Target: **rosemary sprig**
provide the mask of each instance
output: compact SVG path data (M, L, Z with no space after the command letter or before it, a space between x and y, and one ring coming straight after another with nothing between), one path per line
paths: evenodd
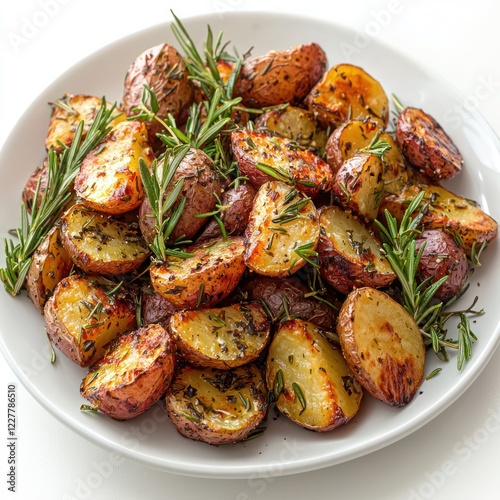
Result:
M373 154L383 160L385 159L385 153L391 149L392 149L391 145L385 140L379 138L383 130L378 130L370 142L368 146L359 150L360 153L369 153Z
M31 257L43 240L56 221L70 195L70 188L83 160L104 138L110 130L109 124L117 116L113 114L116 105L111 106L107 109L106 101L103 97L101 106L86 136L82 141L84 122L80 122L76 129L71 146L63 149L62 153L57 154L53 148L49 149L47 167L47 185L44 191L40 190L41 178L37 185L30 213L23 202L21 206L21 227L14 230L18 239L18 243L14 243L11 239L4 239L4 246L6 258L6 264L4 268L0 268L0 278L8 292L15 296L19 293L22 288L31 263Z

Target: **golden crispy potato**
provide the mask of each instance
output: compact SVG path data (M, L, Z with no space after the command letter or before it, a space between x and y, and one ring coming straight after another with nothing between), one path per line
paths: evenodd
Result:
M190 363L198 366L215 368L223 370L234 368L254 361L266 346L270 338L270 324L264 311L258 303L248 303L228 306L220 308L203 309L190 311L180 311L173 314L170 319L169 328L174 337L179 354Z
M53 112L49 126L45 145L48 151L52 145L56 151L62 151L61 143L65 146L70 146L73 140L76 129L80 121L84 120L84 126L82 134L82 139L84 139L93 122L102 103L102 99L94 96L65 94L62 98L54 103ZM108 125L112 127L125 120L123 113L119 108L115 108L114 113L117 117ZM109 109L113 103L107 103Z
M61 218L61 235L63 244L75 264L85 272L109 276L130 273L139 267L149 255L149 248L141 236L137 225L119 221L112 216L88 208L81 204L72 206Z
M352 370L359 383L376 398L390 405L403 406L413 399L424 378L425 349L419 327L403 307L381 291L369 287L353 290L344 303L339 314L337 329L345 359Z
M269 349L266 365L266 379L269 389L273 390L277 408L290 419L302 427L321 432L329 431L346 423L357 413L361 403L363 392L343 357L340 348L333 345L326 339L315 324L298 319L294 319L283 323L274 337Z
M442 230L433 229L423 231L421 235L416 239L416 247L417 252L425 242L425 246L418 266L418 270L423 279L429 279L430 283L434 283L443 277L448 275L448 278L439 288L435 294L435 297L445 301L450 299L461 292L468 278L468 263L466 254L464 249L456 243L452 236Z
M317 249L320 263L320 272L323 278L341 293L348 294L353 288L365 286L380 287L389 285L396 277L387 259L382 255L380 242L352 215L335 206L321 208L320 219L321 233Z
M32 258L26 281L26 287L29 297L38 309L43 313L44 305L53 292L56 286L61 280L69 275L73 266L71 258L61 242L60 227L56 225L49 232L43 241L35 251Z
M404 155L413 166L435 181L452 178L461 171L463 160L458 149L439 124L430 115L419 109L408 107L399 114L396 130L396 140Z
M247 266L254 271L264 276L286 276L292 274L306 264L307 260L313 256L318 242L320 229L317 211L312 201L294 187L278 181L271 181L262 185L256 196L245 234L246 247L245 252L245 261Z
M400 222L409 204L421 191L425 192L424 202L430 202L429 208L421 221L426 229L442 229L451 233L456 239L460 240L468 256L470 256L473 245L478 250L484 242L488 243L498 236L498 223L478 207L464 198L438 186L411 185L399 193L384 197L380 207L380 214L386 209Z
M310 289L295 277L284 278L258 276L245 284L244 291L249 300L254 300L264 303L274 321L278 321L286 317L286 307L291 317L307 320L326 330L333 331L336 323L337 314L341 304L336 297L330 295L318 295L329 302L331 306L326 303L315 298Z
M315 86L307 97L306 102L320 124L327 126L337 127L349 119L360 119L369 118L377 122L383 129L387 125L389 114L389 101L380 83L360 67L349 64L338 64L327 71Z
M80 392L92 405L111 418L118 420L127 420L135 417L143 413L157 402L167 389L174 374L175 362L175 345L170 335L162 326L153 324L121 336L111 343L105 356L92 366L88 373L81 383Z
M257 192L249 183L239 185L238 188L232 188L225 191L222 197L221 203L224 208L219 215L220 219L223 224L227 235L237 236L243 234L247 226L249 215L253 205L253 202ZM199 241L223 236L219 225L215 219L211 219L204 228L197 241Z
M336 174L332 189L339 202L345 210L351 210L367 223L371 222L377 217L380 203L384 192L384 166L382 160L376 155L369 153L359 153L345 161Z
M71 275L59 282L52 295L45 304L44 315L48 334L53 344L58 348L69 358L80 366L87 366L97 361L106 351L105 345L118 336L133 329L136 323L135 306L133 297L121 289L111 294L112 288L101 283L99 279L75 275Z
M326 67L327 60L325 52L315 43L299 45L290 50L278 51L273 50L262 56L256 57L245 62L242 67L240 74L236 82L233 97L241 97L243 104L249 107L256 108L279 105L284 103L297 104L305 98L324 72Z
M257 118L255 122L255 127L260 131L277 135L296 142L300 147L309 149L320 156L325 152L325 146L327 139L326 131L319 127L311 112L294 106L285 106L268 110Z
M168 240L174 242L179 236L190 240L207 222L208 218L204 217L200 218L195 216L213 211L217 201L215 194L220 195L222 191L222 182L213 162L203 151L191 148L182 160L177 169L170 184L170 187L165 194L165 198L170 193L180 179L184 179L182 189L179 195L177 203L184 199L186 200L184 208L178 221ZM155 221L149 201L146 197L140 208L139 215L139 224L144 238L148 243L152 243L157 232L155 228ZM161 170L161 161L159 167ZM167 217L171 214L167 213Z
M187 117L187 110L193 101L194 97L193 87L188 78L189 73L181 55L170 44L164 43L150 48L139 55L131 65L125 77L123 99L123 107L127 116L135 115L134 108L141 106L141 99L145 83L155 92L159 105L157 116L164 120L169 113L181 124ZM157 150L162 143L155 135L162 131L162 125L156 120L146 122L150 144Z
M245 130L232 131L231 138L232 149L237 161L241 174L247 176L254 187L258 188L266 182L274 179L269 175L256 168L258 164L263 164L276 170L281 171L282 175L295 179L298 189L313 197L320 190L330 191L332 176L331 168L323 160L307 150L301 150L290 140L261 133Z
M246 439L265 417L267 406L267 390L259 369L253 363L230 370L218 370L210 368L196 368L186 365L177 372L165 396L165 405L169 417L179 432L188 438L214 445L233 443Z
M147 132L144 123L137 121L125 121L117 125L97 147L88 154L82 163L74 183L76 193L81 199L82 203L93 209L111 214L122 214L138 208L145 196L139 170L139 158L143 159L147 166L151 165L153 154L147 140Z
M244 253L245 248L243 237L228 237L227 241L221 239L209 240L186 247L185 251L193 255L186 258L169 257L165 263L154 263L150 268L151 281L155 291L161 295L178 308L192 309L199 307L212 307L229 295L236 287L245 270Z

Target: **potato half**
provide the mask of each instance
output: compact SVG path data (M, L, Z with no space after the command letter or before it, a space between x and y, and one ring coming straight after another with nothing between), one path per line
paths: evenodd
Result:
M175 362L175 345L170 335L162 326L154 324L139 329L122 336L110 345L108 351L105 356L92 366L89 372L82 382L80 389L81 394L102 412L114 419L121 420L127 420L135 417L143 413L158 401L167 389L174 374Z
M329 431L349 421L357 412L361 403L363 392L346 362L339 347L334 346L324 337L317 326L312 323L296 319L283 323L274 337L269 349L266 366L266 378L268 386L274 393L277 408L293 421L306 428L322 432Z
M376 398L390 405L403 406L413 399L424 378L425 348L419 328L412 316L407 313L403 307L381 291L370 288L360 288L351 292L344 303L339 314L337 330L345 358L360 384Z
M186 437L214 445L228 444L244 440L265 416L267 408L267 390L261 373L255 365L250 364L230 370L219 370L208 368L195 368L187 365L177 372L166 394L165 403L168 415L179 432Z

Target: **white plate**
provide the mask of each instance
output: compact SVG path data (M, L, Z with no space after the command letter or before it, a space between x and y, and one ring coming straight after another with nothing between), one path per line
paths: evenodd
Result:
M421 393L405 408L390 408L366 396L359 414L347 426L325 434L309 432L270 412L266 434L248 443L216 448L188 440L177 434L160 408L156 407L140 417L124 424L102 416L80 412L79 385L85 372L59 353L55 365L50 365L48 348L41 317L26 297L11 298L6 292L0 291L0 344L4 355L18 377L36 399L57 418L74 430L97 443L142 462L167 471L188 475L210 477L267 477L307 471L347 461L389 445L414 431L436 416L461 395L479 374L493 353L500 338L500 310L497 304L496 285L500 280L500 267L492 265L499 259L499 244L494 242L484 255L483 266L474 273L471 289L461 304L466 304L478 293L480 306L488 312L473 324L479 337L472 359L461 373L456 372L454 357L437 378L422 384ZM217 15L186 20L185 25L200 47L205 35L208 22L216 33L221 29L241 53L252 46L256 55L271 49L283 49L299 43L317 42L326 50L330 63L349 62L360 65L380 81L387 93L395 92L405 104L423 108L435 116L460 148L465 160L465 172L448 184L451 189L478 201L486 211L498 219L500 215L500 197L496 194L500 181L500 147L498 139L480 116L463 111L461 96L401 54L374 41L346 62L344 49L354 41L355 32L332 24L276 14L236 13L225 15L223 23ZM17 124L0 155L0 196L4 209L0 215L0 232L4 235L20 222L18 212L20 193L29 174L44 158L44 140L50 113L47 103L59 97L65 92L104 95L110 100L120 100L124 76L130 63L144 49L166 40L177 45L167 25L160 25L121 40L101 50L73 67L40 95ZM427 365L427 373L440 364L430 354Z

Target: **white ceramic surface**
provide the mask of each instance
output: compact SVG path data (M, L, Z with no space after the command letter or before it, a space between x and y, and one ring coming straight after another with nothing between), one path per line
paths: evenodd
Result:
M360 413L349 425L328 434L316 434L302 430L281 417L275 421L270 414L267 432L260 438L245 444L216 448L186 440L176 433L157 408L130 423L118 423L104 417L80 412L79 383L85 373L60 354L55 366L40 370L48 353L41 318L25 297L13 299L3 292L0 296L0 336L3 353L19 378L37 400L66 425L96 442L143 462L168 471L189 475L213 477L246 477L258 473L288 474L311 470L346 461L381 448L411 433L436 416L464 392L485 366L498 343L500 314L494 293L500 270L491 264L498 260L499 250L496 241L485 254L483 266L473 276L472 289L462 303L472 300L474 294L479 293L479 306L486 308L487 314L477 320L475 327L480 339L474 350L474 357L461 374L457 373L453 362L446 365L440 376L422 385L422 393L407 407L400 409L389 408L367 397ZM500 214L500 201L495 194L499 180L500 150L498 140L479 115L464 112L462 127L454 128L450 110L463 109L461 96L400 54L374 41L358 54L353 54L351 62L362 66L382 83L387 93L394 92L406 104L424 108L440 121L460 148L465 160L465 171L448 185L455 190L479 201L485 210L498 219ZM120 99L123 77L129 64L140 51L164 40L173 40L167 26L159 26L114 43L73 67L40 95L21 119L8 139L0 157L0 195L4 207L18 207L21 190L28 174L44 157L43 142L49 114L47 103L66 91L104 94L109 99ZM332 24L280 15L225 14L223 21L217 16L186 20L186 25L199 43L203 38L207 21L216 30L223 29L226 35L242 52L253 45L255 54L313 40L321 44L329 55L330 63L343 62L341 44L353 39L353 32ZM20 219L4 209L0 217L0 230L3 235ZM431 357L426 370L431 371L438 363ZM144 440L139 436L152 434L155 438ZM31 148L24 147L29 136Z

